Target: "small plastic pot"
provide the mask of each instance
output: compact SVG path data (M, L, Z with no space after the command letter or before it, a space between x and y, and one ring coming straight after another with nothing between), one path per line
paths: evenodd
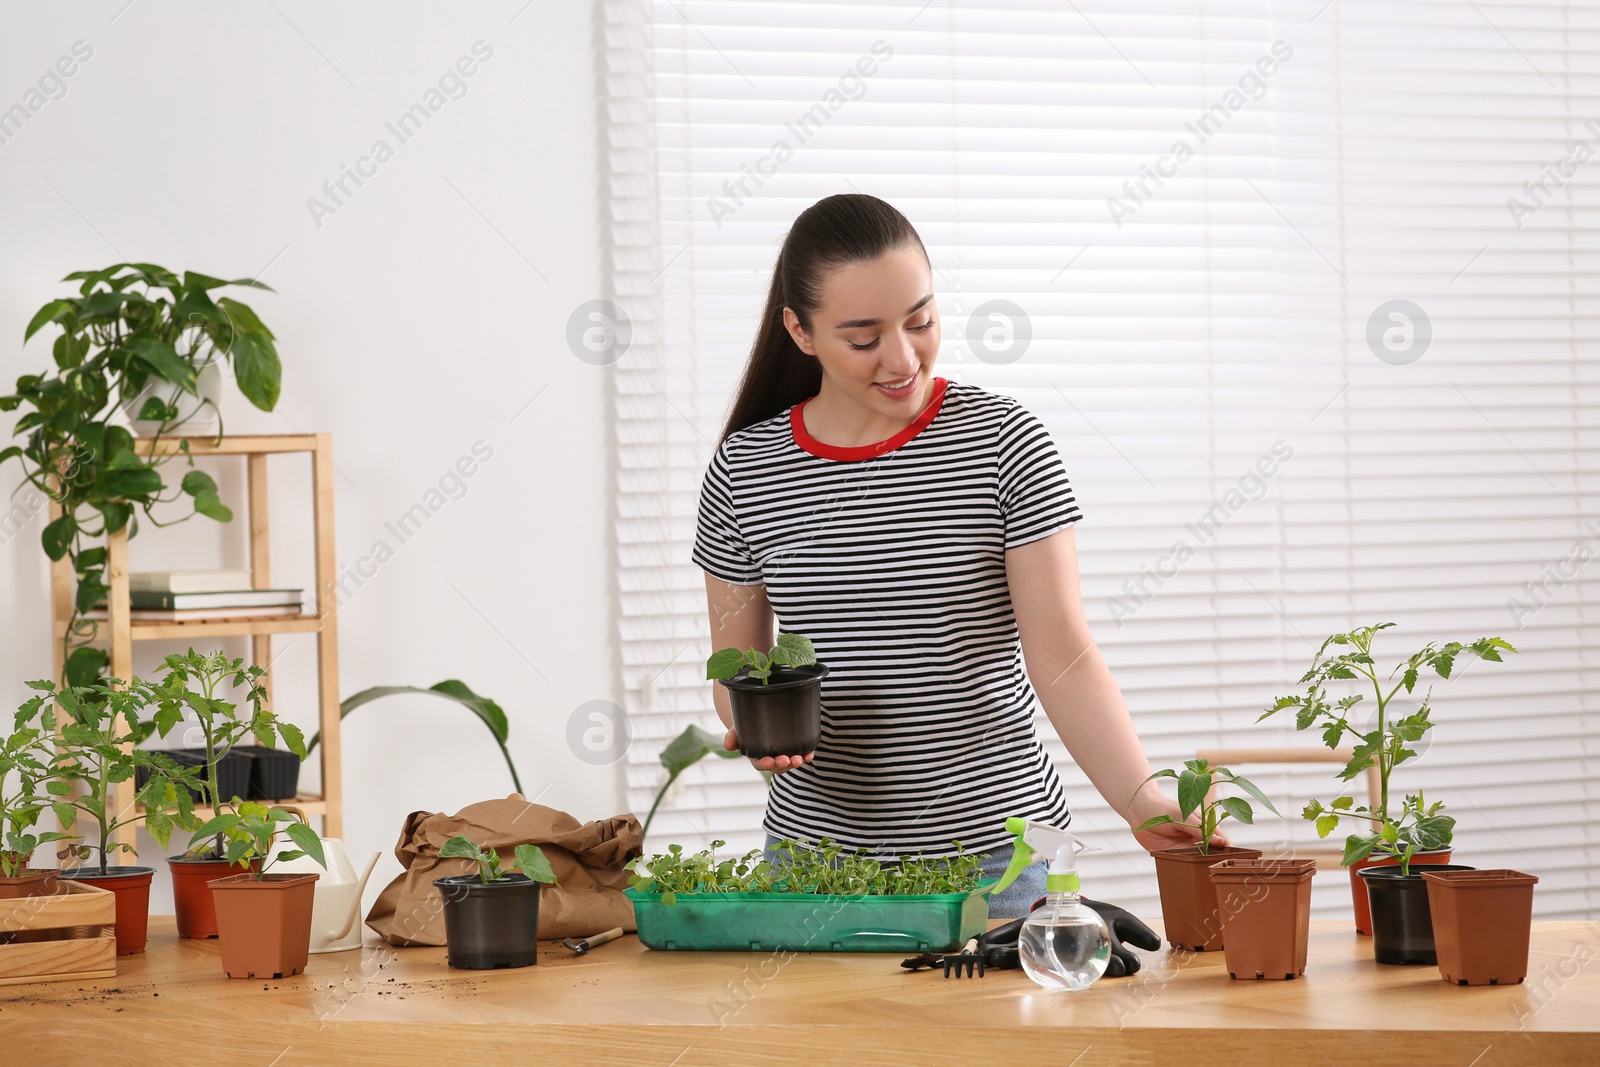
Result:
M447 957L450 968L474 970L523 967L537 964L539 905L543 885L519 873L505 876L499 881L485 885L476 873L438 878L432 884L441 891L447 941Z
M1397 965L1434 965L1437 961L1427 883L1422 878L1423 872L1472 871L1471 866L1440 864L1419 864L1413 861L1407 874L1402 875L1398 866L1386 865L1363 868L1358 874L1367 884L1372 924L1374 957L1377 963Z
M210 881L227 875L239 873L242 869L221 859L201 858L190 858L181 855L167 857L173 885L174 909L179 938L202 939L215 938L219 933ZM259 860L251 862L251 871L257 870Z
M1234 979L1292 979L1304 973L1308 952L1311 882L1316 870L1316 860L1223 859L1207 868L1215 890L1225 943L1224 950L1227 969Z
M1521 983L1527 975L1531 930L1533 889L1538 877L1509 869L1472 871L1425 871L1422 875L1427 887L1438 965L1444 982L1457 985L1505 985Z
M1366 884L1360 877L1358 871L1373 866L1397 865L1398 859L1391 855L1378 855L1357 861L1349 866L1355 927L1358 934L1368 936L1372 935L1372 923ZM1413 853L1412 865L1420 863L1431 864L1448 864L1452 857L1452 849L1446 848L1430 851Z
M218 790L225 802L236 796L242 799L248 797L251 780L252 755L248 750L251 746L237 746L217 759ZM162 753L182 766L198 768L203 777L206 765L205 750L201 748L180 748L167 750ZM135 774L136 787L142 788L149 779L149 768L137 767ZM203 801L199 790L191 790L197 804Z
M13 877L0 876L0 899L18 899L31 896L52 895L57 891L57 882L61 872L57 869L41 869L28 867L23 869L22 873Z
M116 955L121 956L143 953L146 945L148 924L149 894L155 868L133 866L112 866L102 873L99 868L84 868L62 871L63 877L90 884L113 893L115 897L115 927Z
M1195 951L1214 951L1225 947L1217 892L1209 876L1209 866L1223 860L1256 860L1262 856L1261 850L1213 846L1204 855L1193 844L1154 851L1151 855L1156 864L1164 933L1173 947Z
M775 667L766 683L748 676L748 668L744 668L731 679L721 679L720 683L728 690L733 720L742 755L755 758L784 755L800 755L815 751L821 740L821 683L830 670L824 663L797 667Z
M229 978L282 978L303 972L308 962L316 874L267 874L257 881L255 874L237 874L214 879L209 883L215 899L222 967Z
M292 800L297 794L302 759L291 752L255 745L238 745L232 751L250 756L250 775L247 793L239 794L247 799L270 800Z

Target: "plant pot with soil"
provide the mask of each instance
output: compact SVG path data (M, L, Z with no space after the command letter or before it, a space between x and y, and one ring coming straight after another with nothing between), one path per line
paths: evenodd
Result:
M1160 778L1176 778L1181 821L1195 826L1200 834L1195 844L1153 851L1162 906L1164 933L1174 947L1196 951L1213 951L1225 946L1217 892L1208 873L1210 865L1226 859L1255 860L1263 854L1258 850L1219 845L1216 840L1218 826L1229 816L1247 824L1253 823L1254 811L1245 798L1215 795L1214 786L1232 785L1253 797L1276 815L1277 811L1263 792L1252 783L1224 767L1211 767L1205 759L1186 761L1182 770L1168 769L1154 773L1145 782ZM1135 832L1180 822L1166 815L1157 815L1137 827ZM1188 823L1197 816L1198 823Z
M216 835L226 840L226 859L241 868L257 860L258 866L250 873L228 875L209 882L215 907L223 970L231 978L280 978L303 972L308 961L316 874L271 874L271 864L308 856L325 868L326 860L321 839L306 823L289 811L243 800L235 811L217 815L197 830L197 837ZM274 853L274 846L281 829L295 847Z
M1296 730L1318 727L1325 747L1336 750L1349 739L1358 743L1338 776L1345 783L1374 770L1379 783L1376 802L1356 807L1353 795L1340 795L1326 805L1314 799L1304 808L1303 817L1315 823L1319 837L1325 838L1346 819L1355 819L1360 831L1346 836L1342 864L1352 869L1352 893L1358 934L1375 933L1365 907L1371 891L1357 891L1361 865L1397 864L1403 869L1414 858L1449 860L1455 819L1441 814L1442 802L1426 803L1421 792L1407 795L1400 804L1391 804L1391 778L1395 768L1418 755L1416 749L1432 728L1429 688L1417 709L1404 715L1389 706L1402 689L1410 696L1423 671L1430 670L1442 679L1449 679L1456 660L1467 653L1485 661L1501 662L1501 652L1518 652L1511 644L1498 637L1484 637L1470 643L1430 643L1381 677L1371 651L1376 634L1396 624L1384 623L1330 636L1324 641L1300 682L1309 686L1304 694L1280 697L1258 717L1258 722L1288 708L1296 709ZM1330 701L1326 686L1346 680L1370 685L1375 706L1369 730L1351 725L1349 715L1367 696L1357 692ZM1326 655L1331 645L1337 654Z
M449 839L440 850L440 859L464 859L476 864L477 872L435 879L433 884L441 893L446 931L448 964L451 968L477 970L524 967L537 964L539 909L541 893L546 884L559 885L543 850L531 844L517 845L512 863L504 867L497 851L483 849L463 835Z
M1437 960L1427 882L1421 876L1425 872L1474 871L1470 866L1437 864L1398 864L1365 868L1358 873L1367 885L1371 910L1374 959L1380 964L1403 965L1434 965Z
M87 839L65 850L80 864L63 875L111 891L115 897L117 955L133 955L145 950L149 895L154 868L112 865L111 858L117 851L137 855L132 843L114 840L119 831L143 824L159 845L166 847L174 829L195 827L193 805L194 772L173 762L165 753L137 748L136 744L156 731L164 736L178 721L175 715L159 715L147 721L140 713L157 702L152 686L137 679L127 684L109 678L87 686L57 687L50 681L28 683L38 693L23 706L23 711L57 736L51 808L64 830L86 832ZM113 786L141 772L144 777L132 807L118 811Z
M1225 956L1228 972L1236 979L1292 979L1304 973L1308 949L1312 876L1316 870L1316 860L1226 859L1209 867L1209 876L1216 893L1225 943Z
M198 724L203 740L204 765L196 781L201 799L213 814L238 813L243 793L223 790L220 765L223 756L252 736L271 748L279 734L288 750L303 758L306 748L301 730L289 723L279 721L265 705L264 670L221 653L201 654L192 650L165 658L166 675L156 687L163 715L188 719ZM252 855L241 861L231 855L223 834L196 832L184 854L168 857L174 890L174 908L180 938L211 938L220 934L210 884L243 866L260 875L260 856ZM218 695L231 687L243 691L243 699L237 704Z
M1527 975L1531 929L1533 888L1538 877L1513 870L1428 870L1421 873L1427 889L1437 961L1444 982L1459 985L1505 985L1521 983Z
M752 758L804 755L815 751L821 739L821 684L828 674L828 666L817 662L811 641L801 635L784 633L770 651L726 649L714 653L707 661L707 678L718 680L728 691L734 729L741 754Z

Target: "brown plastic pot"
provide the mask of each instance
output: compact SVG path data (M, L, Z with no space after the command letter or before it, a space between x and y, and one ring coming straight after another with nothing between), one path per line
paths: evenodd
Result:
M1422 876L1427 888L1437 960L1443 981L1459 985L1504 985L1521 983L1527 975L1531 927L1533 888L1539 879L1533 875L1508 869L1478 870L1425 871Z
M1235 979L1292 979L1304 973L1308 949L1312 877L1316 870L1316 860L1227 859L1209 866L1208 873L1216 894L1225 944L1224 949L1228 972Z
M1360 870L1376 866L1392 866L1398 863L1397 857L1385 855L1380 857L1363 859L1349 866L1356 930L1359 935L1372 936L1372 926L1369 897L1366 884L1358 874ZM1428 864L1449 864L1453 849L1445 849L1414 853L1410 862Z
M0 876L0 899L15 899L40 895L52 895L57 892L57 886L60 873L59 869L47 869L25 868L22 874L14 877Z
M254 874L237 874L211 880L209 884L213 892L223 969L229 978L282 978L303 972L308 961L314 891L319 874L268 874L258 880Z
M179 938L203 939L218 937L218 928L210 881L231 874L238 873L242 869L219 859L191 859L181 855L167 857L173 884L174 909ZM253 861L250 868L252 872L258 869L259 861Z
M63 877L90 884L113 893L115 897L115 928L116 954L122 956L143 953L147 940L149 893L155 869L147 867L127 866L119 867L112 866L102 873L98 867L63 871Z
M1174 947L1196 951L1214 951L1224 947L1217 894L1208 874L1209 866L1225 859L1253 860L1261 857L1261 850L1212 846L1207 854L1200 853L1196 844L1152 851L1156 866L1164 929L1167 939Z

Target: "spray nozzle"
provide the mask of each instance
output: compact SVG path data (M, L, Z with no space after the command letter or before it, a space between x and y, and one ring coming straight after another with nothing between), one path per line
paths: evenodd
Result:
M1082 843L1065 830L1017 817L1006 819L1006 829L1014 835L1012 858L1005 872L989 893L997 893L1007 887L1041 854L1052 857L1050 881L1047 885L1050 891L1065 891L1066 882L1056 880L1070 878L1073 893L1077 891L1076 857L1084 852L1098 851L1096 847Z

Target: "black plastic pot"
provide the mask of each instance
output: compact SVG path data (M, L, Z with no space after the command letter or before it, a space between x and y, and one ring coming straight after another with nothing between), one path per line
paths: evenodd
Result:
M1377 963L1403 965L1435 965L1437 961L1427 885L1420 875L1424 872L1465 871L1476 869L1467 865L1411 863L1409 874L1401 875L1399 866L1379 866L1360 869L1357 874L1366 882L1371 913L1374 957Z
M748 668L742 669L734 678L719 680L729 693L732 714L741 754L755 758L784 755L801 755L815 751L821 737L821 683L828 673L828 666L820 664L798 667L775 667L766 683L748 676Z
M484 884L476 874L437 878L433 884L442 892L449 967L474 970L523 967L537 964L539 902L542 885L521 874L511 874L494 883Z
M302 759L291 752L256 745L238 745L231 752L247 754L251 759L248 794L240 794L247 799L272 800L290 800L297 795Z
M219 792L224 803L236 796L248 800L253 760L247 746L237 746L218 759L217 768ZM162 752L181 765L199 768L203 778L206 761L204 748L180 748ZM149 778L148 768L136 768L136 786L142 788ZM199 790L191 790L197 804L202 800Z

